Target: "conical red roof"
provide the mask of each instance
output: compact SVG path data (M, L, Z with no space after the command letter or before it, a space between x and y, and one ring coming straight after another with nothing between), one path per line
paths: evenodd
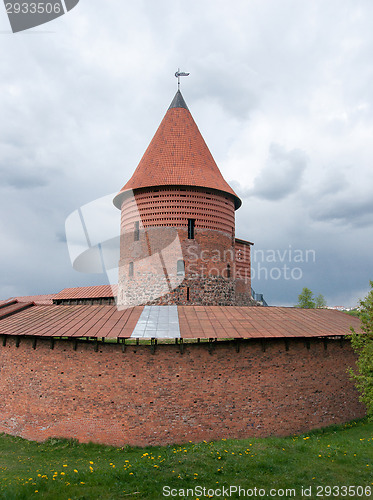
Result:
M232 189L224 179L203 138L179 90L178 91L145 153L131 178L113 200L115 206L121 207L123 192L140 188L170 185L175 186L195 186L222 191L233 196L236 209L241 205L241 201Z

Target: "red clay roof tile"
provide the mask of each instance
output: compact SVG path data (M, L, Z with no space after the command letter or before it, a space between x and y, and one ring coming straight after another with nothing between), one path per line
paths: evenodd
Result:
M100 285L96 286L78 287L64 289L58 293L54 294L50 294L26 296L15 297L4 301L0 301L0 308L2 304L6 304L10 301L16 301L21 303L32 302L38 305L52 305L54 299L83 299L106 298L112 298L116 296L117 292L117 285Z
M348 335L351 325L360 333L360 320L341 312L323 309L305 310L294 308L270 307L178 306L179 325L181 338L292 338L331 337ZM127 338L131 336L143 310L143 305L122 310L110 305L56 305L42 306L13 302L0 306L0 335L34 335L38 336Z
M189 110L179 102L180 107L175 107L171 105L167 112L134 173L131 178L113 200L116 207L121 208L122 198L125 191L148 187L170 185L197 186L229 193L234 198L236 209L241 205L241 201L233 190L224 179Z
M26 296L16 297L17 302L32 302L38 305L46 305L51 304L53 303L53 299L55 296L55 294L43 294L45 295L40 295Z
M70 288L66 288L54 296L52 297L55 299L80 299L103 298L111 298L115 296L117 292L117 285L99 285L97 286L80 287Z

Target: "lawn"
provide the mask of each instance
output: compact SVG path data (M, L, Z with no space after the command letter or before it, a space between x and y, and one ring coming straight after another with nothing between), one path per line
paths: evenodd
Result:
M53 500L98 499L102 500L135 499L187 498L191 499L218 498L373 498L373 424L364 420L301 435L282 438L228 440L171 446L140 448L131 447L117 448L91 444L79 444L74 441L52 439L42 444L4 435L0 435L0 499L24 499L43 498ZM243 489L240 496L234 492L234 487Z

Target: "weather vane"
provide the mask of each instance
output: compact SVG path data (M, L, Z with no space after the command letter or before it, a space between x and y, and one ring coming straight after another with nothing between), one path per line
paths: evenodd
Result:
M175 77L179 78L178 79L178 90L180 90L180 77L183 76L189 76L190 73L182 72L180 72L180 67L176 73L175 72Z

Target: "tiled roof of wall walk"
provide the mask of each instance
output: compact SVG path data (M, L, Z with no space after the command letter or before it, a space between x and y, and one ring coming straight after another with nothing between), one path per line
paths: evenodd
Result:
M142 312L142 308L135 307L120 311L115 306L93 305L69 305L63 306L54 305L50 306L33 306L12 316L0 320L0 335L17 335L49 337L100 337L107 338L130 337Z
M64 289L53 297L55 299L79 299L102 298L109 298L116 296L117 290L117 285L100 285L96 286L81 287L67 288Z
M11 299L1 300L0 303L0 308L5 306L12 302L13 302L17 299L13 298L9 298Z
M241 201L223 177L191 114L188 109L180 92L178 91L160 125L130 180L124 186L114 199L115 206L121 208L123 192L140 188L166 185L179 186L197 186L225 192L233 196L236 208L241 205Z
M34 303L37 305L53 305L53 300L84 299L109 298L114 298L117 293L117 285L99 285L97 286L78 287L70 288L66 288L59 292L54 294L50 294L26 296L14 297L6 300L0 301L0 307L12 301L17 301L23 303L27 302Z
M20 302L33 302L36 304L41 305L45 305L52 304L55 296L55 294L43 294L45 295L41 295L25 296L17 297L14 299Z
M18 301L14 299L15 300L4 301L4 302L0 304L0 320L1 320L8 317L25 310L33 306L33 302L18 302Z
M16 335L54 337L140 338L177 338L190 339L199 338L203 339L250 338L254 339L331 337L349 335L351 325L359 332L359 319L338 311L323 309L304 309L277 307L196 306L137 306L122 310L110 305L55 305L43 306L30 304L22 310L15 310L17 304L24 306L27 304L13 303L0 308L0 335ZM7 316L7 310L12 314Z

